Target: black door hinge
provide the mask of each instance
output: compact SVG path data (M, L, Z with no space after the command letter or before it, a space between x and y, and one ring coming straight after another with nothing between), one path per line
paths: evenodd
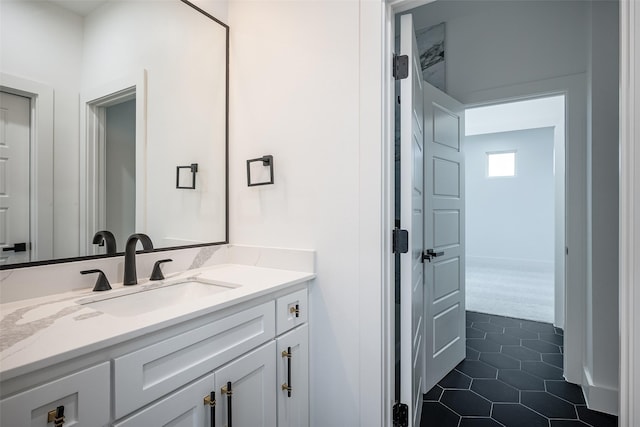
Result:
M392 251L394 254L407 253L408 251L408 231L398 228L394 228L392 235Z
M400 403L395 403L393 407L393 427L408 427L408 405Z
M393 76L395 80L400 80L408 78L409 68L409 64L408 55L395 55L394 53L393 60Z

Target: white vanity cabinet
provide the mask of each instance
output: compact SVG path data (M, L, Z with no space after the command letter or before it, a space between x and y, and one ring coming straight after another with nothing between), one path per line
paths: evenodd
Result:
M26 426L48 427L56 425L47 421L47 413L61 405L65 407L65 422L60 426L115 427L183 426L196 427L308 427L308 306L306 285L300 284L294 287L263 294L186 321L174 323L134 339L123 340L109 347L54 366L48 379L47 370L12 378L12 386L17 388L14 394L7 393L0 402L0 423L3 427ZM211 392L215 392L215 406L209 405ZM212 420L212 409L216 412Z
M108 424L110 417L110 375L109 362L97 365L29 389L0 401L0 425L10 427L46 427L54 425L50 413L56 411L58 407L63 407L64 421L60 426L69 427L73 426L94 427L100 427Z

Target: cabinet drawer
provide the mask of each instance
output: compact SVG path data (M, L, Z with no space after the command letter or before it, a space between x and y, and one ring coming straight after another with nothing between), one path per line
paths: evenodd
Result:
M118 358L114 359L115 405L115 418L119 418L172 391L242 354L273 338L275 334L274 301L260 305L226 317Z
M295 327L308 321L308 304L307 289L303 289L276 299L276 311L277 333L279 335Z
M64 406L65 427L77 426L96 427L104 426L109 422L110 414L110 375L109 362L101 364L31 389L0 401L0 425L5 426L36 427L45 427L54 425L47 422L47 414L59 406Z
M210 413L209 406L204 404L204 397L209 396L210 392L214 390L214 373L205 377L149 406L132 416L114 424L113 427L141 427L178 426L200 426L204 427L212 425L210 421Z

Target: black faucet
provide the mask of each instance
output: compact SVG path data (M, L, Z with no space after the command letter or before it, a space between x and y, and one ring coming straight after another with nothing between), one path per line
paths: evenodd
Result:
M116 241L114 235L110 231L106 230L102 230L95 233L92 243L95 244L99 244L106 243L106 250L107 254L116 254Z
M124 276L123 285L133 285L137 284L136 261L135 257L136 253L136 245L139 240L142 244L144 250L150 250L154 248L151 239L145 234L141 233L137 233L131 235L127 240L125 248L125 257Z

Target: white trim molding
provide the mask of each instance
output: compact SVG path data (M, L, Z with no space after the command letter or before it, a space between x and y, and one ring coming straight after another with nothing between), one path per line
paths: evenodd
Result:
M388 152L387 141L383 135L384 104L382 95L384 88L383 79L388 78L388 70L378 66L383 60L383 3L377 2L361 1L359 11L360 20L359 73L359 155L358 176L360 188L358 206L359 212L358 241L358 321L361 331L357 345L359 355L359 408L358 425L362 427L380 426L391 410L386 404L389 385L385 370L390 364L385 346L391 339L386 328L390 314L385 286L391 276L388 253L390 233L386 229L393 199L388 194L390 187L390 178L385 162ZM374 372L381 375L370 375Z
M640 314L637 310L640 305L640 263L638 259L640 255L640 171L640 151L637 146L640 142L640 126L635 125L640 121L640 90L638 61L640 61L640 32L635 31L640 25L640 8L635 0L620 0L620 71L620 196L619 214L620 240L619 244L620 262L619 267L620 289L620 394L619 425L623 427L640 425Z
M583 366L583 376L581 384L582 391L589 409L614 415L618 413L619 397L619 389L604 386L594 383L589 369L585 366Z
M560 250L562 255L564 246L569 247L569 254L564 257L556 258L556 276L563 275L565 280L556 293L556 303L563 306L556 308L556 317L563 317L564 323L557 318L555 324L562 325L565 331L565 342L564 375L568 382L582 384L586 334L584 316L586 304L586 290L584 286L586 282L587 260L586 240L587 232L587 169L587 149L584 143L586 139L587 115L587 81L586 74L581 73L572 75L478 91L470 94L460 101L468 106L489 105L496 103L556 95L565 95L565 149L557 152L565 162L563 171L558 169L558 173L564 173L565 177L562 187L558 191L564 204L557 204L557 216L564 219L556 231L556 250Z

